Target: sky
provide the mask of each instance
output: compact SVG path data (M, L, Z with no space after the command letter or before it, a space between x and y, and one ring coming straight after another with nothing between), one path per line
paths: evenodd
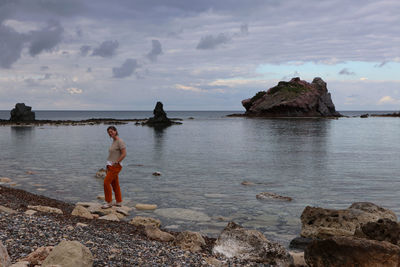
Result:
M35 0L0 0L0 110L10 110L18 103L24 103L34 110L153 110L157 101L162 101L165 110L233 110L244 111L241 101L275 85L280 81L287 81L296 76L311 83L314 77L320 77L325 81L337 110L400 110L400 1L396 0L245 0Z

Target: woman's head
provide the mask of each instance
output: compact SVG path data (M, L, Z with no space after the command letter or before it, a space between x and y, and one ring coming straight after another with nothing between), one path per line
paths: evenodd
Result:
M118 132L115 126L109 126L107 129L107 133L108 133L110 137L117 136L118 136Z

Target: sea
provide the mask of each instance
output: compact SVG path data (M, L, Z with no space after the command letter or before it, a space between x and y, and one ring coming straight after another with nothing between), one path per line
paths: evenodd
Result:
M148 216L160 219L164 228L174 231L192 230L216 238L229 221L233 221L246 228L259 230L269 239L286 245L301 232L300 216L306 205L334 209L345 209L355 202L371 202L400 214L399 198L400 186L400 117L378 117L360 118L361 114L387 114L395 111L340 111L345 117L337 119L264 119L226 116L240 111L167 111L168 118L181 118L183 123L160 130L131 123L116 126L120 136L127 145L127 153L120 176L120 184L125 205L133 206L139 203L156 204L158 208L154 211L133 210L131 216ZM0 126L0 177L9 177L15 183L14 187L38 194L72 203L81 202L100 202L97 197L103 195L102 179L95 177L96 172L105 166L109 146L112 142L105 129L110 125L69 126L42 125L38 126ZM47 120L81 120L93 118L139 119L152 117L152 111L36 111L36 119ZM259 200L255 195L266 192L292 198L292 202L274 199ZM10 111L0 111L0 119L9 119ZM160 172L161 176L154 176L153 172Z

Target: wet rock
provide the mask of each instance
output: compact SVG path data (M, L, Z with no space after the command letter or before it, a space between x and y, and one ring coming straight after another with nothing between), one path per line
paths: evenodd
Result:
M161 173L159 172L155 172L151 175L156 176L161 176Z
M380 207L372 203L366 202L358 202L353 204L348 208L343 210L325 209L317 207L313 207L307 206L304 210L301 216L302 228L300 236L304 237L317 238L325 238L333 236L354 236L355 230L363 224L370 222L375 222L381 219L387 218L394 221L397 221L397 217L393 211Z
M88 267L93 265L93 256L89 249L77 241L61 241L51 252L48 256L43 262L42 267L48 267L52 265L60 265L64 267Z
M2 266L9 267L7 266L11 265L11 260L8 253L6 248L2 243L0 240L0 266Z
M39 206L33 206L29 205L28 208L31 209L43 212L52 213L63 214L63 213L60 209L46 206L42 206L38 205Z
M34 121L35 119L35 113L31 111L31 107L29 106L27 106L23 103L17 103L15 106L15 108L11 110L10 115L11 115L10 120L10 121L17 122L25 122Z
M281 244L270 242L263 234L256 230L245 229L239 225L231 221L222 232L218 238L213 249L213 253L217 255L221 254L227 258L231 258L235 257L241 259L274 265L279 266L288 266L293 263L293 260L286 249Z
M297 237L290 241L289 248L292 249L304 250L312 241L314 239L302 237Z
M194 221L210 221L211 219L208 215L202 212L187 209L179 208L166 208L164 209L157 209L155 212L157 215L173 219L178 219Z
M88 210L84 207L80 205L77 205L72 212L71 215L76 216L77 216L89 219L93 219L93 215L91 214L89 210Z
M162 231L157 227L154 225L146 225L145 228L145 233L147 237L153 240L155 240L163 242L169 242L174 240L175 238L174 236L166 232Z
M204 238L202 237L200 233L196 232L188 231L183 231L177 235L175 240L173 244L185 250L188 250L192 252L198 252L202 250L202 247L206 245Z
M6 177L0 177L0 183L9 183L13 181L9 178L7 177Z
M46 247L41 247L37 249L26 257L21 260L24 261L28 261L30 264L35 265L41 265L42 263L48 256L53 249L53 246L50 246Z
M362 239L353 237L334 237L323 240L315 240L309 245L305 251L305 261L310 266L327 266L331 267L348 266L372 267L393 266L400 266L400 247L393 245L388 242L384 242L373 240Z
M136 209L141 210L153 210L157 209L157 205L153 204L144 204L138 203L140 204L136 204L135 207Z
M148 225L153 225L157 227L158 229L161 225L161 221L157 219L149 217L148 217L137 216L133 218L129 223L134 225L137 226L142 226L144 227Z
M287 201L292 201L292 199L291 197L283 196L273 193L269 192L263 192L256 195L257 200L258 199L263 200L273 199Z

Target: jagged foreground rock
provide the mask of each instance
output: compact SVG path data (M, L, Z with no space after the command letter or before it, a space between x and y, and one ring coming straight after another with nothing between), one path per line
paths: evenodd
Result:
M212 252L217 255L221 254L227 258L231 258L235 257L243 260L247 260L266 264L270 264L274 266L289 266L293 263L293 259L285 248L281 244L270 242L260 231L254 230L246 229L231 221L222 232L216 241Z
M305 260L308 265L312 267L337 267L348 266L371 267L391 267L400 266L400 247L384 241L369 240L352 237L335 237L325 240L315 240L309 245L305 251Z
M331 99L331 96L327 89L327 84L322 79L318 77L313 80L311 84L297 77L288 82L280 81L277 86L271 88L267 91L258 92L253 98L243 100L242 103L246 110L245 115L248 116L271 117L338 117L343 116L335 110L335 107Z
M330 209L326 209L318 207L313 207L307 206L304 210L301 216L302 228L301 233L301 237L318 238L322 239L334 236L353 236L356 230L361 227L361 226L370 222L376 222L381 219L389 219L392 221L397 222L397 217L393 211L384 208L368 202L357 202L352 204L349 208L341 210Z

